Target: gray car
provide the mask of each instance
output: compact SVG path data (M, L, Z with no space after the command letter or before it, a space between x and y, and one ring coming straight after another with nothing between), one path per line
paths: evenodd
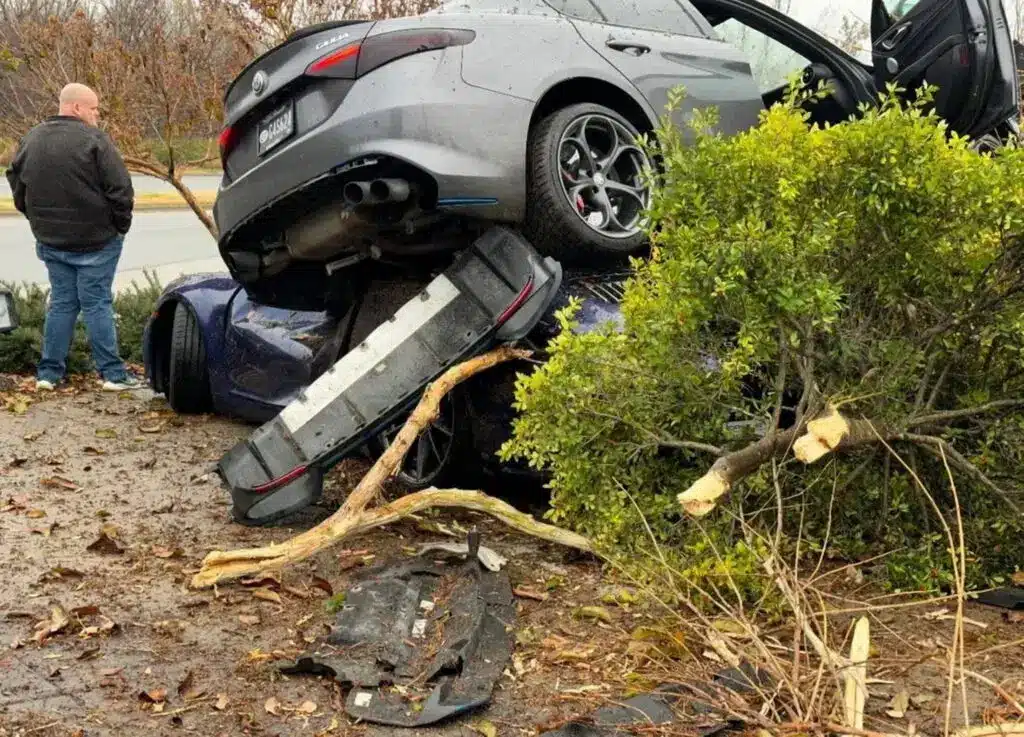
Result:
M480 231L498 222L520 228L540 252L568 263L622 257L644 247L642 220L648 196L641 171L650 163L635 138L654 129L674 87L686 88L685 105L674 113L678 123L694 108L716 107L722 133L733 134L754 125L761 110L783 96L788 73L802 70L806 82L831 81L832 95L812 108L814 122L840 123L892 81L911 91L923 81L938 86L937 109L955 131L977 138L1004 138L1015 131L1019 97L1012 41L1001 0L874 0L871 34L873 64L864 64L812 30L754 0L454 0L420 16L378 21L338 21L303 29L250 64L225 92L226 124L220 139L224 176L214 209L221 253L232 274L258 302L293 309L318 310L345 303L347 267L365 259L413 265L463 247Z

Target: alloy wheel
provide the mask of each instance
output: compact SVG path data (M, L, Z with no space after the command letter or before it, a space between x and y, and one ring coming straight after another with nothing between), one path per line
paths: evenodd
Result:
M404 482L413 486L432 484L447 468L453 454L456 428L454 408L450 399L446 395L439 408L439 415L435 422L423 432L413 444L405 458L398 474ZM389 428L378 436L380 444L384 449L388 448L404 426L404 421Z
M605 115L593 113L580 116L567 126L561 137L558 149L560 177L564 194L580 219L593 230L606 237L617 239L631 238L642 229L644 214L649 203L649 191L643 180L643 173L650 163L648 157L635 142L635 135L619 121Z

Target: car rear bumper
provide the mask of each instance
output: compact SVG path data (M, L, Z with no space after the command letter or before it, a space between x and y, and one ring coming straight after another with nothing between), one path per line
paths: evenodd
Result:
M402 161L429 177L435 185L439 207L458 207L460 212L501 221L517 221L523 212L525 196L525 150L532 104L523 100L465 84L460 75L461 49L451 49L415 55L386 65L354 83L338 108L317 128L284 144L235 180L223 183L213 210L223 248L239 235L244 225L285 198L324 178L339 177L346 181L357 177L355 165L379 157Z

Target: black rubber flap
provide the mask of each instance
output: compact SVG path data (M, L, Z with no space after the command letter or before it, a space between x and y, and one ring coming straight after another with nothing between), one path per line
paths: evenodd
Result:
M556 261L541 258L528 242L510 230L495 227L483 235L446 270L301 393L291 404L226 453L217 469L231 490L235 519L246 524L266 524L282 518L316 501L322 488L316 475L287 476L303 466L326 471L412 408L426 386L452 366L484 352L499 343L516 341L536 325L552 301L561 282L562 270ZM278 488L259 488L288 476L289 483Z
M511 656L514 645L515 604L507 573L486 571L473 556L468 562L420 559L367 572L348 592L332 631L315 652L280 670L288 674L328 675L350 688L345 707L350 716L369 722L402 727L420 727L458 716L487 703Z

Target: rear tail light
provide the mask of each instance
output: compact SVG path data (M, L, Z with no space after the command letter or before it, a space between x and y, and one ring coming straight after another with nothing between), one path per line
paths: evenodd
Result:
M360 77L388 63L413 54L467 44L475 40L475 32L469 30L449 29L411 29L389 32L368 38L360 43L352 44L325 56L312 63L306 70L307 75L352 79Z
M223 165L238 141L238 133L236 129L231 126L227 126L221 132L218 138L218 142L222 164Z

